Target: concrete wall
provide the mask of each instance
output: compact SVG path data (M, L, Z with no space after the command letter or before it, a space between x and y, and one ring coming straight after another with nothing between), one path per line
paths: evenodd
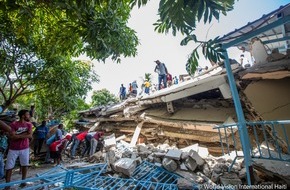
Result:
M283 78L285 79L273 80L262 80L253 82L245 89L245 93L251 102L255 109L262 116L264 120L290 120L290 78ZM290 138L290 126L286 126L287 130L288 138ZM278 134L282 137L284 136L282 130L278 128Z

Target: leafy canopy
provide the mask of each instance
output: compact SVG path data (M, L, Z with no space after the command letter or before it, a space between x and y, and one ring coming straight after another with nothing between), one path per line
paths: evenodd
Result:
M119 101L117 97L113 94L111 93L106 89L102 89L100 90L94 91L92 97L91 96L92 100L92 106L99 106L106 105L110 103L115 103Z
M199 55L197 51L198 47L202 47L202 51L206 58L214 62L217 62L224 58L222 54L224 51L218 43L219 37L216 38L207 42L199 41L194 33L196 26L196 22L210 23L213 18L219 20L221 14L226 15L228 11L232 11L235 0L160 0L158 12L160 18L154 23L155 27L155 31L166 34L171 31L174 36L179 32L186 36L181 42L181 45L187 45L189 41L193 41L193 42L198 44L196 48L192 52L188 59L186 66L187 70L189 74L193 74L197 68L198 64ZM149 0L134 0L132 5L138 5L139 7L146 4Z
M32 0L22 1L15 1L5 0L0 2L0 13L1 29L8 28L13 32L17 40L24 45L35 44L35 51L41 57L49 57L57 55L67 55L76 57L82 53L84 53L93 59L104 60L110 56L114 60L120 61L120 56L132 56L136 55L136 48L138 41L135 31L128 27L127 24L130 14L131 9L129 0L121 0L117 1L109 0L76 0L36 1Z

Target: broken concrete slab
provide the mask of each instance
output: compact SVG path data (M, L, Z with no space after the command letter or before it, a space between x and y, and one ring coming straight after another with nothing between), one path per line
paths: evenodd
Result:
M166 153L165 157L168 158L175 160L180 160L180 159L182 152L181 150L175 149L172 149L168 150L167 155Z
M193 158L189 157L185 160L185 162L184 163L189 170L194 171L195 171L195 170L197 167L198 166L196 162Z
M198 151L198 155L202 158L204 159L208 157L209 153L208 148L204 147L199 147L197 153Z
M191 145L181 149L179 149L183 152L189 152L191 150L195 150L197 152L199 148L199 145L197 144L193 144L195 145Z
M107 135L104 139L104 143L105 145L103 146L107 147L116 146L116 141L114 132L112 135L108 136Z
M113 169L118 172L122 173L129 177L132 175L136 167L136 163L133 159L127 158L122 158L120 159L113 164Z
M192 159L194 159L199 167L203 166L203 165L205 162L199 155L196 151L192 150L190 150L189 155Z
M163 158L166 154L167 153L156 152L155 151L154 156L158 158Z
M173 160L168 158L164 158L162 162L163 167L167 170L171 172L175 171L177 168L177 163Z

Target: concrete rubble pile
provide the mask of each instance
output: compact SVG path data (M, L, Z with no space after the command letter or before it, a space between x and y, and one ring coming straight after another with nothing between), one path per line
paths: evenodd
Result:
M176 148L176 146L170 146L166 143L155 146L152 144L139 144L135 146L130 146L130 144L122 140L121 140L114 145L107 147L103 154L97 153L92 156L97 158L96 160L103 160L107 162L109 167L114 174L115 177L130 177L134 171L137 165L144 161L152 163L165 169L170 172L175 173L183 177L178 180L178 187L184 189L192 189L192 184L196 184L200 185L209 184L214 185L218 184L227 185L231 185L246 184L246 172L243 166L243 159L237 159L230 173L228 170L234 158L230 156L216 157L209 155L208 148L201 147L197 144L181 149ZM256 181L261 182L256 174Z

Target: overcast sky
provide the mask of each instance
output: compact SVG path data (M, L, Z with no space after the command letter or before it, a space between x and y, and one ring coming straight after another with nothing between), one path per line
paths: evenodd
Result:
M132 12L129 22L129 26L135 30L140 41L140 45L138 47L138 53L136 57L128 58L123 58L121 64L118 64L108 59L105 64L92 60L93 61L96 73L100 76L100 82L93 85L93 90L98 90L104 88L106 88L114 94L118 95L120 84L124 84L126 88L131 81L136 80L140 87L141 84L141 77L144 77L144 73L152 73L153 77L153 82L157 83L158 78L156 73L153 72L155 65L154 61L158 59L162 62L166 64L169 72L173 76L177 76L181 74L186 74L185 66L188 56L195 47L193 43L190 43L186 46L180 46L180 41L184 38L180 35L173 37L171 33L167 34L168 35L155 33L153 24L158 18L157 13L159 1L157 0L151 0L147 5L139 9L135 8ZM196 33L199 40L211 39L217 36L222 36L230 32L247 24L248 22L253 21L274 10L285 4L289 3L289 0L240 0L236 2L233 11L229 12L227 16L221 16L219 21L214 21L209 25L205 25L201 23L197 25ZM229 56L232 58L238 58L240 53L236 48L229 49ZM198 61L201 66L210 66L209 62L202 58ZM87 102L90 102L91 91L88 95ZM81 57L81 59L87 59L89 58Z

